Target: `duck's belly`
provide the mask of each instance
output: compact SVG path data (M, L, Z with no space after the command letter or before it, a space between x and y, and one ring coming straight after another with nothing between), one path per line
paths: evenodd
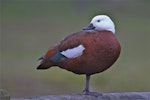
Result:
M86 49L85 50L81 56L76 58L67 59L67 60L59 64L61 65L58 65L62 68L63 68L77 74L89 74L89 75L101 72L107 69L116 61L119 56L120 52L120 47L119 43L114 43L116 44L110 43L107 44L99 46L96 45L95 47L93 44L93 48L90 48L90 47Z
M104 32L100 33L96 32L97 33L90 34L85 36L84 41L83 39L82 44L84 47L85 48L82 55L78 57L74 58L70 58L65 61L64 61L58 65L60 67L78 74L93 74L101 72L105 70L111 66L117 59L119 57L120 51L120 45L116 38L115 38L114 34L113 34L109 32Z

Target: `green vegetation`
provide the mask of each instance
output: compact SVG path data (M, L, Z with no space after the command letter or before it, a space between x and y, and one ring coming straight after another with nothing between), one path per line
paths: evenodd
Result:
M116 36L121 43L122 49L120 57L117 61L111 68L104 72L99 74L93 75L91 79L91 90L99 92L108 92L141 91L150 91L150 82L149 78L150 68L150 21L150 15L149 11L150 7L150 2L147 0L120 0L122 1L114 0L102 0L101 2L98 0L60 0L19 0L3 0L1 5L1 18L2 24L1 28L2 36L1 44L2 44L1 54L2 62L1 60L0 79L1 77L0 87L8 90L12 97L22 97L40 95L81 93L85 83L85 77L82 75L76 75L70 72L63 70L59 68L52 68L48 70L40 71L36 70L36 68L39 63L38 58L47 51L50 46L59 41L64 37L70 33L82 30L82 27L86 26L90 21L92 17L98 14L107 14L111 16L116 24Z

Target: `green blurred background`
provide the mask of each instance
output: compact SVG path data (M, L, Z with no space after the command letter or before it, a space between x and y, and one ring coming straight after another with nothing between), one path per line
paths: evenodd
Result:
M90 89L93 91L102 92L111 92L146 91L150 91L150 77L149 79L150 71L150 0L1 0L1 28L1 46L0 56L1 54L0 67L0 88L7 89L12 97L26 97L42 95L64 94L81 93L85 83L85 75L76 75L72 73L62 69L58 68L52 68L48 70L40 71L35 69L39 63L37 59L47 51L50 46L59 41L64 37L74 32L80 31L84 26L88 25L90 21L95 15L102 14L106 14L110 16L114 21L116 25L116 36L120 42L122 47L121 55L115 64L111 68L104 72L99 74L93 75L91 79Z

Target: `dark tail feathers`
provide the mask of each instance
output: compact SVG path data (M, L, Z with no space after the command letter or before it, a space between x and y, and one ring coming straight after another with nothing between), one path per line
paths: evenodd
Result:
M47 69L51 67L55 65L49 61L42 61L41 64L36 68L39 69L44 69L42 70Z

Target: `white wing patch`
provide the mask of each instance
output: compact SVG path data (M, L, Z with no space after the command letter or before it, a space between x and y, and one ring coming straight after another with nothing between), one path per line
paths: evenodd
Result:
M60 53L68 58L74 58L82 55L83 51L85 48L84 49L83 45L80 45L76 47L71 49L67 49L66 51L63 51Z

